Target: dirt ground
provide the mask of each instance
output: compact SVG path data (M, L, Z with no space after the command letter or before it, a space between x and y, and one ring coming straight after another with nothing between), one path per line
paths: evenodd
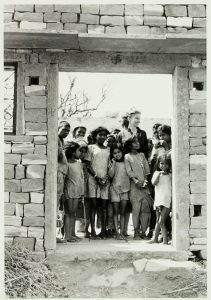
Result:
M206 269L205 264L199 263L195 263L197 268L172 268L162 271L149 271L137 272L131 259L122 261L117 259L113 260L91 260L80 261L76 259L75 261L64 261L62 258L48 261L50 268L57 274L59 279L65 287L59 297L78 298L146 298L202 298L206 297Z

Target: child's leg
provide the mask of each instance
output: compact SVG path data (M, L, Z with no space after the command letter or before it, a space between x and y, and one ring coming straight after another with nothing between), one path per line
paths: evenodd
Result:
M146 237L145 233L150 224L151 214L150 210L150 206L147 200L148 199L142 198L141 201L140 219L141 229L141 234L144 239Z
M127 236L128 236L128 232L127 234L128 229L128 225L130 216L131 208L131 203L132 202L128 201L126 206L125 215L125 220L124 231L124 235Z
M158 238L160 231L161 227L160 229L159 221L160 217L160 212L159 208L156 208L156 222L154 236L152 239L152 240L149 241L149 243L158 243Z
M91 199L84 198L86 199L84 199L84 203L85 217L84 215L85 221L85 237L89 237L90 235L90 234L88 230L90 224L91 218Z
M91 234L92 236L96 236L95 225L95 218L97 206L97 199L95 198L90 198L91 205L90 210L91 208L90 216L91 230Z
M66 240L72 239L71 238L72 234L71 221L72 202L72 199L66 199L65 202L65 236Z
M128 200L121 200L120 203L120 234L123 235L124 235L125 224L126 218L126 208Z
M159 223L161 230L163 238L163 242L164 244L168 244L167 233L166 227L165 223L170 211L170 209L163 206L161 206L160 209L160 214Z
M76 216L77 208L78 210L79 199L72 199L72 210L70 214L71 218L71 236L76 238L78 241L78 238L75 233L75 228Z
M119 202L112 202L113 208L113 214L114 226L117 237L119 236L118 223L119 207Z
M114 225L113 210L113 206L111 202L111 200L106 200L108 201L107 212L107 237L113 237L113 231L115 231L114 229Z
M139 218L140 214L141 202L140 200L136 200L134 201L133 199L132 204L132 216L134 231L134 238L136 239L140 239L139 234Z
M105 238L106 232L106 224L107 210L108 200L104 199L102 199L98 200L100 201L101 213L101 231L100 236L101 238Z

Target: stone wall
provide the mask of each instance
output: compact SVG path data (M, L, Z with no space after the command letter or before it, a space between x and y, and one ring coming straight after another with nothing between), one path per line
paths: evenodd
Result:
M200 4L176 5L170 4L166 5L158 4L154 5L144 4L118 4L108 5L104 4L98 5L55 5L5 5L4 10L4 14L5 30L10 29L16 30L20 29L25 30L25 29L38 30L72 31L80 33L99 34L126 34L130 35L145 34L149 34L182 33L196 34L205 33L206 29L206 6Z

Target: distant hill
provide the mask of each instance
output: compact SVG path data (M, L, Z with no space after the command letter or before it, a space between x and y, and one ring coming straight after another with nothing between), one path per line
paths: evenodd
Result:
M100 117L80 118L72 117L72 118L68 120L66 120L70 122L71 128L72 129L77 126L81 125L86 127L87 129L87 133L99 126L103 126L107 128L110 131L116 128L122 129L121 128L120 117ZM151 137L152 133L152 128L155 123L159 123L169 125L171 125L171 119L157 118L141 118L140 128L146 131L148 137Z

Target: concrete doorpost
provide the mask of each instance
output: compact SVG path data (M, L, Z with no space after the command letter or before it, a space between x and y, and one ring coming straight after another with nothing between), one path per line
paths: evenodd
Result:
M188 69L184 68L176 67L173 76L173 122L172 126L173 136L172 146L173 180L173 204L172 208L173 218L172 230L173 238L173 246L178 250L188 250L189 246L189 225L190 220L189 215L189 130L188 126L189 108L188 81Z

